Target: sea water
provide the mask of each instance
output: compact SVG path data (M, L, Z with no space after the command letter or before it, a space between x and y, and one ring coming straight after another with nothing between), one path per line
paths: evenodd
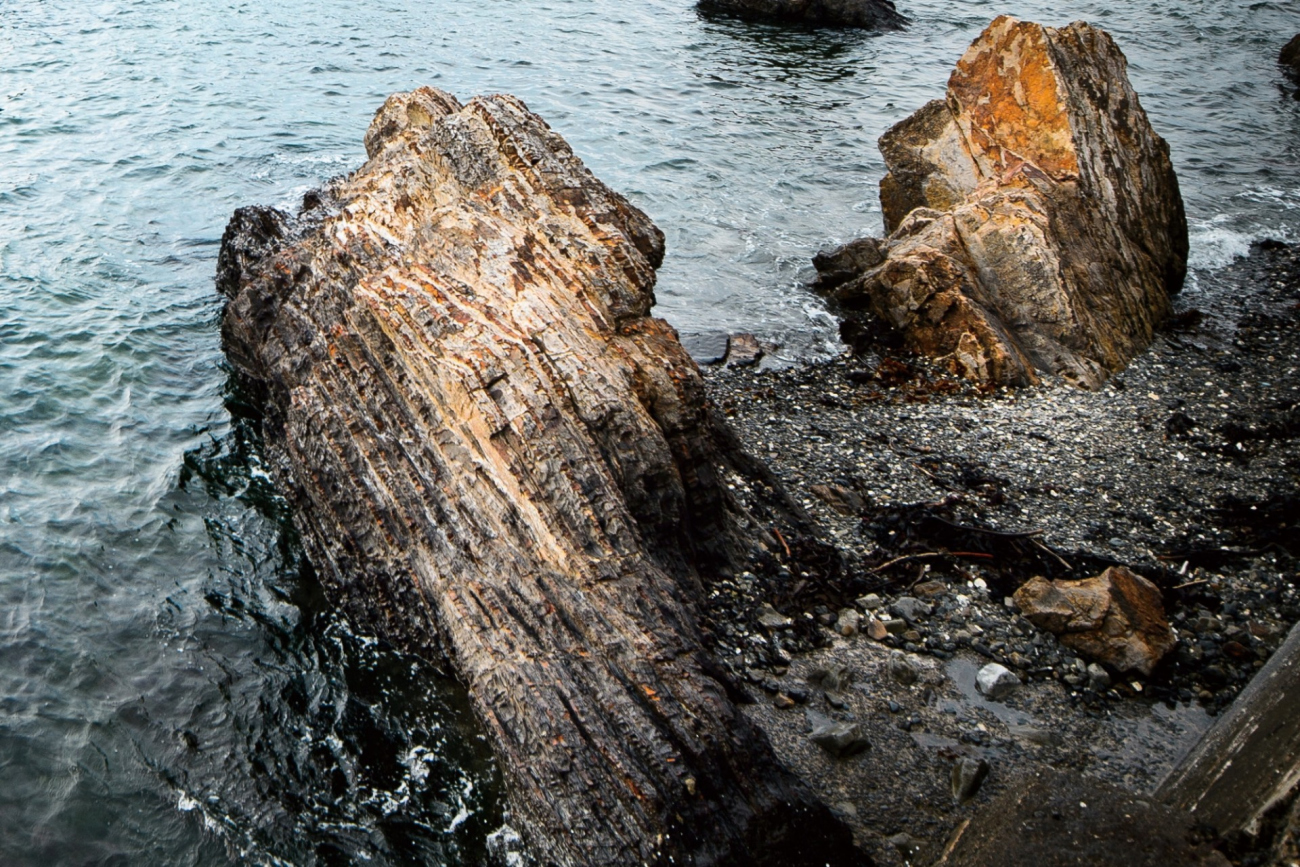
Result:
M514 92L563 134L597 175L647 211L668 236L657 307L700 358L717 352L726 333L749 330L780 344L787 360L837 351L834 320L805 288L814 251L880 229L878 135L942 92L953 63L986 23L1001 12L1058 25L1082 18L1110 30L1129 58L1131 78L1156 129L1169 140L1191 221L1194 286L1261 236L1294 238L1300 226L1300 104L1287 93L1274 58L1300 24L1293 2L902 0L912 26L899 33L813 31L699 17L688 0L450 0L346 2L339 0L0 0L0 865L362 864L475 863L503 811L499 776L458 687L430 665L396 653L336 616L306 567L260 460L255 425L222 360L213 274L223 225L234 208L255 202L292 207L307 189L361 164L366 123L387 94L428 83L462 96Z

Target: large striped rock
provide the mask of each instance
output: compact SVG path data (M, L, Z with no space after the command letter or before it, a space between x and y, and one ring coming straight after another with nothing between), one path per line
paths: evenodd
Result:
M445 92L423 89L389 98L366 133L367 164L307 198L298 216L258 207L238 210L223 239L217 286L229 299L222 322L227 354L265 393L265 444L315 568L337 603L402 647L447 659L463 681L504 771L513 821L540 865L728 864L809 865L862 863L847 828L777 763L767 741L736 709L723 676L703 645L695 609L709 578L734 567L759 531L728 494L729 474L746 471L746 460L706 405L700 373L667 324L649 315L664 238L646 216L591 175L560 137L517 99L498 95L460 104Z

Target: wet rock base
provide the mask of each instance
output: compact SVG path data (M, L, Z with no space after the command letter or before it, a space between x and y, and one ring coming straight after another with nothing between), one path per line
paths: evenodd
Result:
M971 820L958 826L939 862L947 867L1064 867L1082 864L1139 867L1229 867L1227 858L1211 846L1187 816L1154 801L1086 777L1043 770L1020 781L1020 785L998 797Z

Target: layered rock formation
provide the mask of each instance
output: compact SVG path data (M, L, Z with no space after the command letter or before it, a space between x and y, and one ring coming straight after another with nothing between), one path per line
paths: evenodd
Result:
M558 135L516 99L498 95L461 104L445 92L423 89L389 98L365 137L369 160L358 172L308 196L297 217L262 207L240 209L223 237L217 287L229 297L221 327L228 356L264 392L266 448L310 555L334 601L403 647L445 657L465 683L505 774L513 820L541 865L862 863L846 828L777 764L766 740L735 708L725 678L702 646L695 605L709 577L736 566L758 530L728 495L727 473L754 471L710 413L698 370L667 324L648 315L664 239L647 217L592 176Z
M900 29L908 20L898 12L892 0L698 0L701 11L722 13L746 18L803 23L827 27L846 27L879 30Z
M887 240L858 242L818 258L819 288L836 299L849 317L845 339L860 344L883 334L918 352L940 358L955 372L980 382L1021 385L1036 382L1038 370L1056 373L1081 386L1095 387L1145 347L1170 312L1170 296L1183 285L1188 247L1186 220L1167 145L1152 129L1127 78L1125 57L1106 33L1080 22L1058 30L1004 16L995 20L970 47L951 76L946 99L932 102L887 132L879 143L890 173L880 183Z

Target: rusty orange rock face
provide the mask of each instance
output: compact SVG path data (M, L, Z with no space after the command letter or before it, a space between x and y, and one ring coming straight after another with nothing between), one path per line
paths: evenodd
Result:
M1003 17L998 18L962 57L949 81L948 101L983 177L994 180L1028 163L1055 178L1062 179L1078 175L1079 168L1066 93L1050 52L1049 29Z
M880 248L883 262L818 282L852 315L873 316L898 332L911 349L942 359L956 373L981 382L1025 386L1047 371L1084 387L1095 387L1148 345L1184 279L1188 249L1186 219L1166 143L1152 129L1128 81L1125 58L1107 34L1081 22L1058 30L1004 16L994 21L956 64L945 99L932 102L887 132L879 142L890 172L881 182L881 200L888 237Z

